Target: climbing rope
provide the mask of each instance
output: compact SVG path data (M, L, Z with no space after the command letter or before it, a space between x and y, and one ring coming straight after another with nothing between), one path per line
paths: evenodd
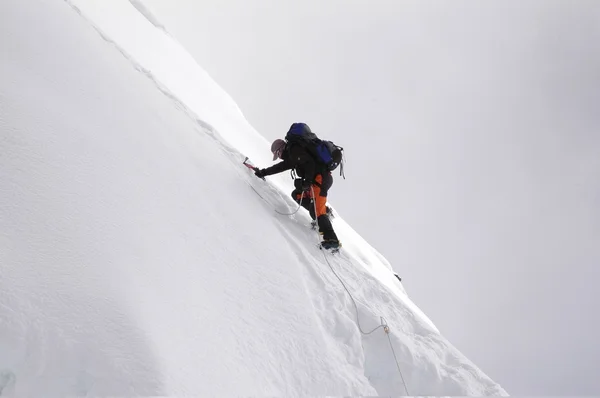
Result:
M380 316L380 320L381 324L373 329L367 332L364 331L360 323L360 320L358 306L356 301L343 280L334 269L326 255L323 251L323 256L330 269L339 281L349 296L354 306L356 315L356 323L361 334L365 335L369 335L382 328L387 336L393 356L397 366L407 396L409 395L404 377L402 372L394 349L389 335L390 329L384 317ZM313 187L311 185L311 192L313 200L313 204L315 209L315 218L317 215L316 201L315 199ZM318 239L320 243L320 237L318 234Z
M334 269L326 255L323 251L323 256L328 266L344 288L351 300L355 309L356 317L356 322L359 330L362 335L369 335L380 329L382 329L386 333L391 350L399 372L407 396L409 395L406 383L397 358L390 336L390 329L384 317L380 317L381 324L369 331L364 331L360 323L360 320L358 306L356 301L343 280ZM303 194L301 198L298 207L293 213L284 213L279 211L254 188L250 183L246 181L255 193L264 201L273 207L274 211L282 215L292 215L297 213L302 206L302 202L304 198ZM313 187L311 185L311 191L315 213L315 218L317 218L317 210ZM320 244L320 237L317 229L317 238Z
M389 328L383 317L381 317L382 324L384 321L386 325L384 329L384 330L387 336L390 346L393 355L400 375L407 396L409 396L410 395L407 389L407 386L401 370L400 367L396 354L392 344L391 339L389 335Z
M274 211L279 214L282 215L290 216L296 214L302 206L302 202L303 198L300 199L299 205L297 209L291 213L287 213L278 211L275 207L256 190L251 184L247 182L247 183L261 199L267 203L272 206Z

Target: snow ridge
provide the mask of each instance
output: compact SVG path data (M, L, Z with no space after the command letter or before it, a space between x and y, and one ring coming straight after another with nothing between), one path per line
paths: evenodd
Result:
M318 238L304 210L285 217L273 211L292 212L298 207L289 195L289 181L284 175L261 181L241 164L247 155L261 165L270 162L267 141L250 127L232 99L154 22L131 1L117 1L103 6L82 0L53 3L36 0L24 7L19 0L8 0L0 5L0 33L16 37L20 51L1 41L1 51L9 55L0 72L0 154L0 190L0 225L6 225L0 236L0 390L6 395L168 395L182 394L323 395L506 395L505 391L449 344L406 294L385 260L338 216L334 222L345 247L334 257L316 248ZM391 328L388 336L381 326L383 318ZM41 37L55 43L51 53ZM88 32L91 25L103 40Z
M166 28L160 22L146 6L139 0L129 0L132 5L153 25L157 28L161 30L170 35Z

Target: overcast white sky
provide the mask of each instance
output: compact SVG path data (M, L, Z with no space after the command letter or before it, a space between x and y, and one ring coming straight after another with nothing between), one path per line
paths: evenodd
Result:
M332 139L347 149L347 180L336 179L329 198L344 218L391 262L412 297L452 343L513 395L534 394L547 395L600 393L600 292L597 288L600 273L600 2L596 0L475 1L329 0L283 1L279 0L144 0L164 24L239 105L251 124L269 140L282 136L293 121L306 121L320 135Z

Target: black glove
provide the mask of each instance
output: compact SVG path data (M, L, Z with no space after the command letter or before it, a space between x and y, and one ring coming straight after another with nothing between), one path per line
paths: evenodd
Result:
M255 170L255 175L260 178L263 178L264 180L265 174L265 169L261 169L257 168Z

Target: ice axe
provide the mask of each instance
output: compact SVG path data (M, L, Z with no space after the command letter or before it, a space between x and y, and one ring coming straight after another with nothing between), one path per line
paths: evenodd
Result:
M260 170L258 169L260 168L253 166L249 161L248 163L249 158L247 156L243 162L244 165L250 169L254 171ZM259 177L262 179L265 181L267 180L263 177Z

